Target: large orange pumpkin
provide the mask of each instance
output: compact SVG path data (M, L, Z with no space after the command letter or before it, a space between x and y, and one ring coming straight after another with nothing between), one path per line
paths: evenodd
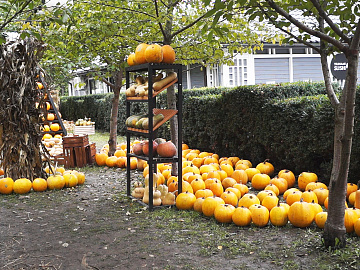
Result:
M59 130L60 129L60 125L57 123L53 123L50 125L50 129L55 132Z
M158 63L162 62L163 58L162 49L160 45L156 44L152 44L148 46L145 51L145 58L146 62L151 63Z
M20 178L15 181L13 187L13 191L18 194L24 194L30 192L30 191L32 187L32 183L29 179L25 178Z
M117 162L117 159L119 159L115 156L111 156L107 158L105 162L106 164L106 166L111 167L115 167Z
M165 45L163 46L162 47L163 58L162 62L165 63L170 64L174 63L175 59L175 52L173 48L169 45Z
M146 63L145 55L145 51L146 49L149 45L145 43L141 43L136 47L135 54L135 62L138 64L142 64Z
M106 164L106 160L108 157L109 156L105 153L97 153L95 156L95 160L98 166L105 166Z
M55 115L52 113L48 113L47 116L47 120L49 121L53 121L55 119Z
M62 189L65 185L65 179L60 175L52 175L48 177L47 180L48 189L52 190L55 189Z
M0 179L0 193L3 194L11 194L13 192L13 188L14 182L12 178L7 177L5 178Z

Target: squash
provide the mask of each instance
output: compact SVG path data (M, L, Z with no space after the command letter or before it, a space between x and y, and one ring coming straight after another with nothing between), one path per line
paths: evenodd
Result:
M229 204L220 204L218 205L217 205L214 211L214 216L217 221L221 223L231 223L232 221L232 216L235 210L235 208L233 205Z
M177 74L174 72L169 72L166 77L157 82L153 83L153 89L154 91L158 91L162 89L167 85L173 81L177 78Z

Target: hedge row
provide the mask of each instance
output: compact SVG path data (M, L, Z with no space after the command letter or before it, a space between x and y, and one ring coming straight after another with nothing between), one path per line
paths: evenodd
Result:
M312 171L317 173L322 181L327 182L330 176L333 147L333 120L334 112L325 94L325 86L321 83L312 83L303 82L290 84L253 86L245 86L234 88L206 88L187 90L183 90L183 141L193 148L217 153L221 156L237 156L251 160L255 164L268 159L279 169L287 168L293 170L297 175L303 171ZM112 94L77 97L62 97L61 102L61 111L64 119L75 120L85 116L90 117L95 121L97 130L109 130L109 122ZM360 173L360 143L358 139L360 135L360 124L356 121L350 172L350 181L357 182L357 177ZM118 119L118 134L125 134L125 96L121 94ZM131 107L133 114L147 111L147 103L133 103ZM157 136L169 138L168 122L158 130ZM166 93L162 92L157 99L157 107L166 108ZM359 96L355 104L360 104Z

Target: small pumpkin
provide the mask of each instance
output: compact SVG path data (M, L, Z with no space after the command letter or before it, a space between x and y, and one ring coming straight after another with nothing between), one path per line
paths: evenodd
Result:
M195 193L196 198L203 197L207 198L208 197L214 196L213 192L209 189L199 189L201 190L197 190Z
M13 187L14 183L13 179L9 177L5 177L5 178L0 179L0 193L3 194L11 194L13 191Z
M257 227L263 227L267 225L269 221L269 211L265 206L259 205L248 210L250 210L251 211L252 221Z
M257 190L261 190L265 188L270 182L270 180L271 180L269 175L264 173L258 173L260 174L255 174L252 178L251 183L253 188Z
M225 204L229 204L235 207L236 207L238 202L238 198L236 194L233 192L229 190L228 190L224 192L223 192L220 197L224 200Z
M175 144L170 141L166 141L168 142L165 142L158 144L157 148L157 152L159 156L163 157L167 157L169 158L175 156L177 152L177 148L176 148Z
M210 217L214 215L215 208L219 205L221 204L225 204L224 200L214 195L215 196L207 197L202 204L202 211L204 215Z
M326 226L325 225L327 219L328 213L323 211L318 213L317 213L315 217L315 224L316 224L318 228L322 229Z
M318 178L318 177L315 173L311 172L302 172L298 177L298 186L301 191L305 191L306 186L311 182L317 182Z
M235 225L240 226L248 226L251 222L252 218L251 217L251 211L247 208L243 206L241 206L236 208L232 216L232 220Z
M274 167L268 160L264 160L266 161L259 163L256 167L260 172L261 173L266 174L270 176L274 173Z
M135 56L134 61L135 59L136 64L142 64L146 63L145 55L145 51L146 49L149 45L145 43L142 43L138 45L135 50Z
M214 211L214 216L217 221L221 223L231 223L232 221L232 216L235 210L235 208L233 205L229 204L220 204L218 205L217 205Z
M260 204L260 201L256 195L254 194L246 193L248 194L244 194L244 196L240 199L238 203L238 207L243 206L249 208L251 205L256 204Z
M295 184L296 180L296 178L293 172L287 169L282 169L284 170L279 171L278 176L281 178L285 178L288 183L288 188L292 188Z
M265 206L269 211L277 205L279 201L278 197L272 194L269 194L267 197L266 195L261 204L261 205Z
M162 60L163 63L171 64L175 62L175 58L176 56L174 49L169 45L163 45L162 48L163 59Z
M205 199L205 197L201 197L197 198L194 204L193 209L197 212L203 213L202 212L202 205Z
M272 225L277 226L285 226L288 222L288 212L286 208L284 206L280 205L280 202L278 202L278 204L270 210L270 221Z

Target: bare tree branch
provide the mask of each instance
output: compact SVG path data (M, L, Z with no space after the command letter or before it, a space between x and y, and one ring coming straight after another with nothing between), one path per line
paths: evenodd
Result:
M156 17L159 18L159 12L158 7L157 0L154 0L155 9L156 13ZM164 37L165 37L165 31L160 21L158 21L158 24L161 31Z
M354 36L353 35L352 40L350 44L350 50L354 51L351 53L359 53L360 39L360 18L359 21L358 21Z
M296 19L279 6L272 0L266 0L266 1L272 9L273 9L282 16L284 17L290 22L296 26L300 29L309 34L317 37L326 41L327 42L332 44L337 47L340 51L344 52L347 50L348 46L337 40L319 31L311 29Z

